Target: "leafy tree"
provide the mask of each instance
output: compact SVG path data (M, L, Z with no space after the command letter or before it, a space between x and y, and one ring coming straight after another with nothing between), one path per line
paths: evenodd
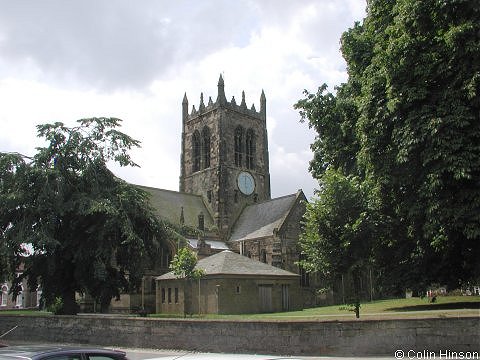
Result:
M373 250L372 244L376 240L378 224L375 209L369 205L368 196L368 189L361 179L352 175L346 176L332 169L328 169L324 174L321 181L322 188L317 199L307 205L307 210L305 216L304 231L300 239L300 244L304 257L300 263L306 270L322 274L331 287L341 274L351 274L353 281L353 298L348 300L355 306L356 317L359 317L360 302L361 296L360 283L361 273L373 264L372 254Z
M149 205L148 193L114 176L107 166L108 161L114 161L123 166L137 166L128 155L128 150L139 145L138 141L117 130L122 120L114 118L92 118L79 120L76 127L66 127L63 123L47 124L37 126L39 136L46 139L48 146L37 149L36 155L32 158L17 154L0 153L0 233L2 242L0 248L0 261L8 266L9 273L13 275L20 262L25 262L25 270L20 278L14 278L14 293L23 278L27 278L30 287L35 289L40 283L46 305L53 305L60 297L62 301L61 313L73 314L77 312L75 293L88 293L100 301L103 311L107 308L112 298L119 296L120 291L131 291L137 288L145 268L151 265L160 241L166 239L169 229L157 219ZM26 257L21 244L29 244L32 253Z
M184 299L184 317L187 313L191 315L192 303L193 299L192 292L192 282L195 280L199 280L204 274L204 270L196 268L197 262L197 255L193 251L186 247L182 247L184 248L180 248L171 261L170 268L173 272L176 277L185 279Z
M386 284L407 286L416 289L434 281L452 286L480 277L480 265L475 258L480 251L480 114L480 7L477 2L465 0L405 0L387 1L368 1L367 17L343 34L341 44L349 75L348 82L340 86L335 94L326 93L326 88L322 86L316 94L306 93L306 98L296 103L302 115L318 133L313 149L315 153L311 166L312 173L321 180L329 167L342 170L347 175L355 175L371 185L370 200L376 202L382 225L388 236L381 236L373 245L375 262Z

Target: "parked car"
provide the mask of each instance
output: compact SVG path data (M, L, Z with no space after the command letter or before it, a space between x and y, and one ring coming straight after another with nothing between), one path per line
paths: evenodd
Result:
M128 360L126 357L126 353L122 351L97 348L91 348L67 346L45 345L18 345L16 346L9 346L0 348L0 360L84 360Z

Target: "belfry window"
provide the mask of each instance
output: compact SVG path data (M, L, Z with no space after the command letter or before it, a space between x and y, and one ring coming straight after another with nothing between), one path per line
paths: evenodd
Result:
M246 167L249 169L254 169L255 148L255 135L253 130L249 129L246 134L246 140L245 144L246 152Z
M235 166L242 167L244 149L243 144L243 135L244 131L242 127L238 126L235 130L235 135L234 141L235 149L234 154L235 152Z
M193 135L192 143L193 149L192 159L193 165L193 172L199 171L200 169L200 164L201 158L200 154L201 150L201 146L200 135L198 131L195 131Z
M210 155L211 151L210 142L210 132L208 127L204 127L202 131L202 143L203 163L203 168L207 168L210 167Z

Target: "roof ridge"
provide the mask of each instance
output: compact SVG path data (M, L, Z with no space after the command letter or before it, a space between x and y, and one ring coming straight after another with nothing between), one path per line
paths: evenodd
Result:
M289 197L293 197L297 195L297 193L295 193L291 194L285 195L271 199L269 199L259 202L247 205L247 207L250 206L259 205L274 201L282 199Z
M187 195L196 197L203 198L202 195L185 192L178 191L174 190L158 188L150 186L136 184L132 184L132 185L143 188L155 190L168 192L173 193L175 193L183 195Z

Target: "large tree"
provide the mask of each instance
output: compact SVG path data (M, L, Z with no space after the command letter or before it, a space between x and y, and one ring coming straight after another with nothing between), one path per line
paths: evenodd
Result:
M15 273L21 263L25 264L25 270L20 278L12 277L15 292L23 278L27 278L30 287L34 289L40 284L46 305L53 304L60 297L62 301L61 313L76 314L75 293L88 293L100 302L103 308L107 307L113 297L118 296L121 291L132 291L138 286L145 268L149 266L160 241L164 241L169 229L156 218L150 207L147 194L138 188L116 177L107 167L108 162L113 161L123 166L136 166L127 152L140 143L118 130L121 120L114 118L92 118L79 120L77 127L67 127L61 123L41 125L37 127L39 136L45 138L47 146L38 148L34 157L28 157L13 153L0 153L0 261L2 265L2 276Z
M368 2L366 19L343 34L341 44L349 75L348 82L340 86L335 94L329 94L323 86L316 94L309 94L297 104L303 116L319 133L313 147L315 154L311 167L314 175L321 180L328 166L343 170L348 175L358 175L372 185L371 199L379 200L377 208L388 236L379 238L374 245L376 260L385 281L417 288L430 282L440 282L453 286L480 277L480 268L476 258L480 250L480 8L478 2L466 0L407 0L387 1L373 0Z

